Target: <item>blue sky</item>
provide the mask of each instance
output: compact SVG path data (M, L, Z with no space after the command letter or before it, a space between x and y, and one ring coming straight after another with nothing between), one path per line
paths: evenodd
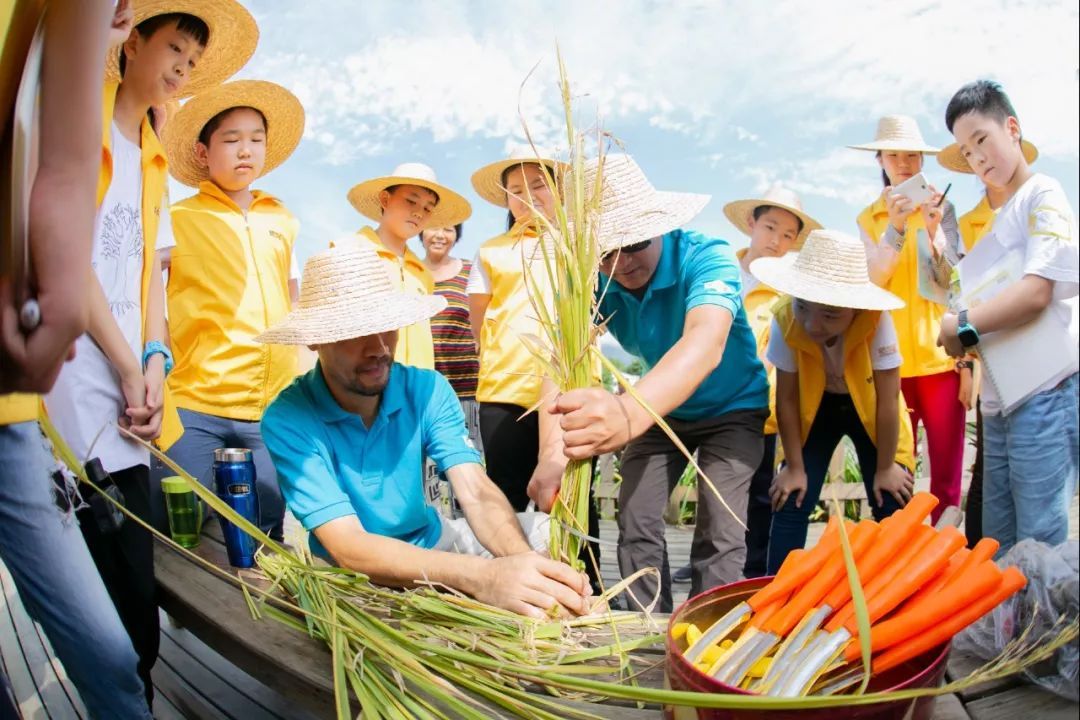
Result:
M555 45L562 48L585 126L599 123L623 142L659 189L710 193L714 198L690 227L746 244L721 213L726 201L752 196L777 180L800 192L807 211L829 227L856 233L855 215L881 191L874 155L845 149L844 145L870 141L879 115L902 112L917 117L927 140L940 146L950 141L942 119L949 96L963 83L983 76L1001 81L1014 99L1025 134L1043 153L1034 167L1061 180L1076 209L1080 198L1078 172L1080 24L1076 2L802 2L600 2L548 0L365 2L246 0L262 31L257 53L237 77L274 80L297 94L307 110L307 129L296 154L256 185L279 196L300 219L299 261L365 222L346 201L346 191L356 182L390 172L398 162L421 161L435 167L441 181L468 197L474 209L456 254L466 256L504 227L505 211L477 198L468 180L473 171L498 157L522 134L518 103L534 134L544 140L564 139L556 83ZM981 190L974 177L951 175L930 159L925 172L940 188L953 181L950 197L962 213L977 202ZM174 199L191 193L185 188L173 187Z

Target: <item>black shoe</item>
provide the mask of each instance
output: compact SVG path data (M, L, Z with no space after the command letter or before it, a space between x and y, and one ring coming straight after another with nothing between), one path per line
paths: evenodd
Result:
M676 583L687 583L691 581L692 575L692 570L690 565L686 565L675 570L672 574L672 581Z

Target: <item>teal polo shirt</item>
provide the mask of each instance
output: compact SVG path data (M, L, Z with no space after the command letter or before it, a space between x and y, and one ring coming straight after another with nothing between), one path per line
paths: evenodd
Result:
M641 359L647 370L655 366L682 335L686 314L695 307L708 304L720 306L732 314L733 321L720 364L683 404L669 414L676 419L690 421L714 418L733 411L767 408L769 390L765 369L757 355L756 342L742 306L740 269L731 247L725 240L708 237L697 232L678 229L661 236L662 250L656 269L641 299L601 273L598 293L600 316L608 321L607 327L625 350Z
M344 410L330 394L319 364L293 381L268 407L261 422L262 434L277 471L278 481L288 508L309 532L336 518L355 514L367 532L400 539L423 548L433 548L441 536L442 523L437 510L426 503L423 488L424 457L430 457L441 473L463 463L481 463L480 455L470 443L460 402L446 379L437 371L393 364L375 421L368 429L358 415ZM309 541L313 553L329 557L313 533Z

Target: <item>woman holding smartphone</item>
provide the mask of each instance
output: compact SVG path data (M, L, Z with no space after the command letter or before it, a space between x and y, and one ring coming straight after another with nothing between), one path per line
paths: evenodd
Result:
M937 331L946 307L923 296L919 289L919 232L925 232L934 261L957 250L960 242L954 206L930 185L930 196L920 204L903 192L897 192L898 186L921 172L925 154L936 154L940 149L926 144L915 120L909 116L882 116L873 142L848 147L875 152L881 171L884 188L880 196L860 213L857 220L867 251L869 275L874 282L906 301L905 307L892 313L903 363L901 367L901 388L910 411L915 438L920 420L924 428L930 465L931 491L940 501L932 516L935 523L946 506L959 506L964 445L965 409L960 400L960 378L958 364L936 345Z

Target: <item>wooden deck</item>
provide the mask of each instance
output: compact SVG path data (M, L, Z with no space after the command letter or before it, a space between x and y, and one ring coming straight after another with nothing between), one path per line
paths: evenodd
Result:
M329 654L322 646L269 620L246 620L246 606L238 590L227 597L217 579L164 547L158 547L159 576L173 574L169 590L162 593L161 602L189 630L179 627L162 612L161 657L153 672L156 695L154 717L172 720L181 718L290 719L306 720L332 716L324 694L311 689L329 683ZM10 680L23 715L32 719L63 720L86 717L78 696L52 654L45 636L23 611L7 569L0 565L0 587L4 591L0 612L0 661ZM1056 720L1077 717L1077 706L1014 678L958 695L938 699L934 717L946 720L1010 720L1021 713L1033 718ZM688 560L692 528L669 527L667 537L672 568ZM206 633L208 614L239 618L240 627L230 629L246 638L243 648L220 634ZM624 720L662 717L659 710L608 707L601 711ZM607 547L601 561L605 583L614 583L619 577L612 549ZM966 674L975 664L970 658L953 657L949 665L950 676ZM617 533L614 522L602 522L601 539L614 542ZM269 661L286 655L296 662L286 674ZM676 604L685 600L688 584L674 585ZM1077 511L1075 498L1071 515L1070 537L1077 537ZM203 546L211 555L224 553L211 537ZM207 593L213 594L216 601L207 611ZM177 572L183 572L184 582L177 582Z

